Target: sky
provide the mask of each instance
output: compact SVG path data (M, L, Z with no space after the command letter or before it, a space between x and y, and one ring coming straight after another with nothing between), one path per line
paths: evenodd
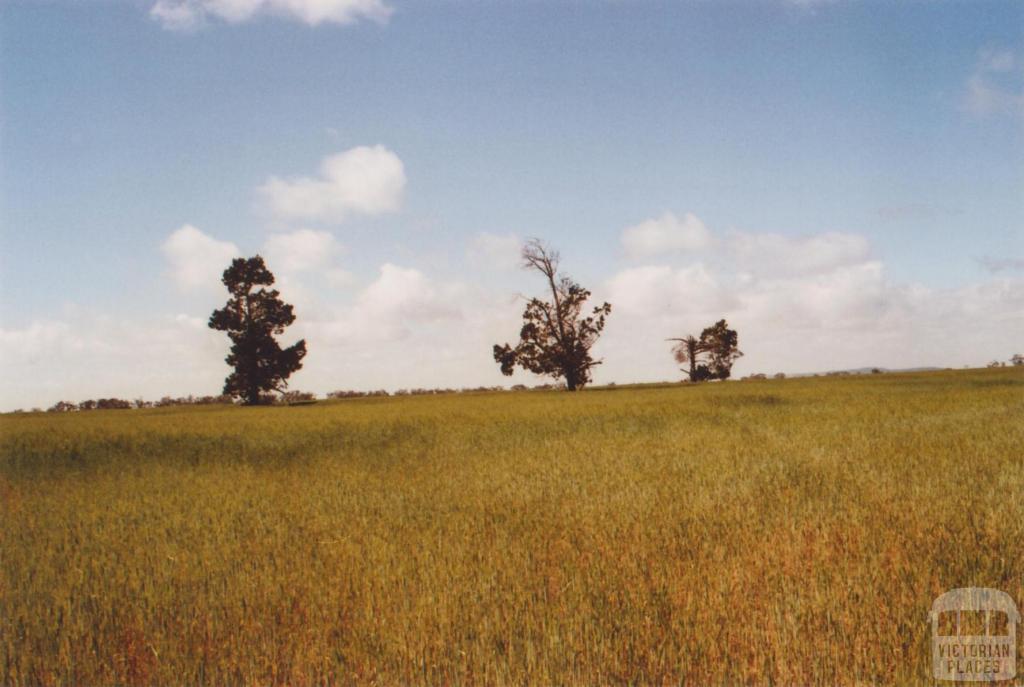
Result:
M307 340L309 355L289 386L306 391L527 384L547 381L522 373L506 379L492 359L492 344L516 341L525 297L544 294L541 278L521 269L516 256L524 239L540 236L561 252L563 270L614 307L596 354L595 383L680 379L665 339L695 333L724 316L738 332L742 357L733 374L820 371L853 367L980 366L1024 350L1024 2L798 0L505 2L367 0L9 0L0 4L0 389L0 411L111 396L133 399L220 393L229 341L205 323L227 297L219 275L234 256L263 255L298 319L281 341Z

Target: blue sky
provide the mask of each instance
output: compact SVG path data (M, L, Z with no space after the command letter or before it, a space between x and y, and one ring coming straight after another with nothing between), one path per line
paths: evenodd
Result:
M495 370L488 344L518 332L515 294L537 291L537 280L513 268L516 241L537 234L561 248L566 270L615 304L599 381L672 378L676 373L662 341L726 315L742 325L740 373L825 369L847 365L962 365L1009 357L1024 335L1024 7L1018 2L438 2L387 0L207 0L16 2L0 4L0 318L5 407L48 404L62 397L216 392L225 373L222 342L199 326L221 299L214 256L276 250L283 292L295 302L311 356L292 386L316 389L510 383ZM340 181L320 174L322 161L352 150ZM333 211L305 207L312 195Z

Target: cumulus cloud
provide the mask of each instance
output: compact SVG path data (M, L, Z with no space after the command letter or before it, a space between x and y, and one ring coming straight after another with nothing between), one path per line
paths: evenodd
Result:
M630 257L637 258L655 257L673 253L700 250L709 246L712 241L711 234L700 219L691 213L686 213L681 220L669 211L659 217L650 219L628 228L623 232L621 240L623 246Z
M264 257L269 268L275 276L275 288L305 316L322 308L322 301L338 296L334 289L351 286L354 281L353 275L342 267L339 261L345 249L328 230L299 229L292 231L271 233L257 252ZM219 290L221 275L232 259L242 255L235 244L208 235L191 225L185 225L170 235L161 247L171 276L181 290Z
M379 270L379 276L359 294L351 311L349 321L350 335L365 340L376 340L404 338L410 334L412 325L460 318L458 287L438 287L420 271L412 268L405 268L386 262Z
M634 259L650 259L662 262L676 260L697 252L730 262L741 270L763 274L808 273L831 269L838 266L856 263L866 259L869 253L869 244L862 235L837 232L828 232L805 236L792 236L775 233L762 233L734 231L717 238L699 217L689 212L680 219L670 211L658 217L650 219L624 229L621 235L621 242L628 256Z
M161 247L169 266L169 271L179 288L186 290L214 287L218 284L223 271L233 258L239 257L239 249L232 243L215 239L189 224L185 224L170 235Z
M342 251L342 247L330 232L307 229L272 234L265 243L263 251L267 261L277 269L288 272L308 272L325 269L332 265L337 257Z
M261 252L276 279L275 286L286 300L296 306L298 313L304 317L315 314L324 308L324 302L338 297L336 289L350 286L354 281L354 276L340 265L340 259L346 250L329 231L308 229L300 229L295 231L271 233L264 242Z
M628 269L620 272L610 279L607 284L608 298L617 310L636 316L655 317L685 311L696 313L705 313L719 310L730 305L730 299L719 280L703 264L697 263L692 265L676 268L665 266L647 266Z
M257 192L275 218L287 221L296 220L338 224L353 214L375 215L397 211L400 207L406 179L403 163L397 155L381 145L371 147L361 146L325 158L321 163L319 176L284 179L272 176Z
M7 408L36 406L47 407L59 400L81 401L88 398L113 397L133 399L143 395L151 400L167 395L176 396L218 394L227 369L223 361L228 345L226 337L207 328L205 319L181 314L147 319L143 321L126 321L95 313L69 312L59 319L36 320L20 328L0 329L0 370L5 380L0 400Z
M432 306L435 297L433 288L421 271L410 268L405 268L386 262L380 269L379 277L364 290L358 299L357 307L368 315L382 313L388 316L397 316L403 318L413 318L420 314L421 308Z
M861 262L869 256L870 248L867 239L861 235L835 232L829 232L807 236L788 236L776 233L760 233L734 232L727 237L724 246L740 269L757 274L813 274Z
M232 24L247 21L261 15L276 16L299 21L311 26L330 23L344 26L364 19L384 24L394 11L381 0L159 0L150 8L150 16L161 23L165 28L176 30L191 30L202 26L210 19L221 20Z
M45 355L48 350L63 348L63 352L69 352L79 347L79 342L73 337L70 326L63 321L38 320L19 330L0 330L0 346L4 352L4 360L9 363L15 361L20 365L29 365L39 362Z
M599 349L606 361L595 376L598 381L652 381L677 376L665 338L697 333L723 316L740 331L740 346L747 354L737 365L737 372L801 372L878 365L889 367L977 363L983 359L1008 355L1016 332L1024 326L1024 280L1008 278L995 279L954 290L932 289L919 284L898 284L888 278L884 264L872 256L870 242L859 234L828 232L802 236L736 231L714 238L698 259L679 252L672 258L660 253L658 263L624 268L595 289L595 296L613 303L614 311ZM996 269L1014 269L1014 260L989 264Z
M749 317L762 321L774 321L779 325L794 330L813 328L846 329L871 324L884 314L887 306L894 305L894 295L886 281L883 265L875 260L858 264L838 266L828 271L789 276L779 279L750 280L740 286L737 294L740 307Z
M487 289L431 276L418 269L385 262L374 279L357 290L347 302L321 309L312 317L300 317L292 333L307 339L310 351L295 381L296 388L317 388L321 391L343 388L348 389L470 386L485 383L496 384L501 378L491 358L491 346L514 319L514 307L509 298L497 297Z
M1007 49L986 49L979 52L973 72L966 83L965 106L968 111L980 117L999 115L1024 116L1024 68L1014 51Z
M990 358L1004 359L1017 344L1015 333L1024 329L1024 280L1004 278L951 290L932 289L921 285L891 283L881 262L868 261L815 274L777 278L739 277L712 272L697 284L727 284L728 299L722 301L720 292L712 288L702 300L699 287L687 291L695 297L661 299L673 275L693 268L638 268L615 275L605 286L615 308L600 349L606 360L598 372L597 381L656 381L679 376L668 352L665 338L694 334L723 316L740 332L740 347L747 355L737 363L736 375L758 372L807 372L870 366L899 367L979 364ZM706 305L718 302L718 309Z
M521 259L522 240L514 234L497 235L484 232L477 235L473 238L467 250L467 255L471 262L478 267L502 270L510 270L519 266Z
M715 248L705 256L713 261L714 268L700 261L686 263L686 255L675 256L685 263L674 266L662 264L628 268L607 281L609 294L619 311L635 317L660 317L684 314L695 315L744 308L785 316L791 321L822 315L825 311L851 313L860 310L866 299L870 299L883 279L881 263L869 260L870 246L866 238L856 234L829 232L804 236L734 231L715 239L700 219L688 212L685 223L678 222L668 213L659 220L653 220L625 229L622 238L624 245L662 246L670 242L664 237L690 233L699 237L698 246ZM664 250L649 250L650 255L664 257ZM678 230L679 224L689 226L689 233Z

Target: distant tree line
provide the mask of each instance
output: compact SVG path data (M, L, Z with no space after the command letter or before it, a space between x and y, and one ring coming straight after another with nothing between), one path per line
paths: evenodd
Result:
M234 404L234 400L230 395L210 396L194 396L190 395L186 397L177 397L165 396L156 401L148 401L140 398L132 401L114 398L82 401L78 403L60 401L48 408L46 412L77 412L94 410L117 409L137 409L159 407L201 405L224 404Z
M360 391L344 390L333 391L326 394L327 399L344 399L401 396L441 395L456 394L530 391L535 390L550 390L565 389L564 385L546 383L528 387L522 384L517 384L507 388L503 386L487 386L452 388L423 388L399 389L392 392L385 390Z
M338 390L329 392L325 395L329 399L343 399L354 398L377 397L386 397L390 395L388 391L381 389L380 390L366 391Z
M108 399L88 400L77 403L66 401L59 401L44 411L54 413L114 409L136 409L159 408L176 406L231 405L241 402L229 395L176 397L166 396L156 401L137 399L130 401L114 398ZM390 392L384 389L367 391L349 390L337 390L326 393L325 398L333 400L367 398L480 393L565 390L564 384L543 383L531 386L517 384L510 387L498 386L485 386L454 388L404 388ZM266 394L260 398L260 405L290 405L313 402L319 399L315 393L291 390L278 395ZM45 412L40 408L35 408L30 412ZM12 412L20 413L26 411L18 409Z

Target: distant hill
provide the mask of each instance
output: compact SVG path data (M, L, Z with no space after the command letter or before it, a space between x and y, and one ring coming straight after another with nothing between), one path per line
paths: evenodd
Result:
M796 373L786 376L793 377L797 377L820 376L840 374L871 374L873 370L877 369L884 373L904 373L915 372L938 371L948 368L936 367L920 367L893 369L878 367L862 367L857 368L819 372L800 373Z

